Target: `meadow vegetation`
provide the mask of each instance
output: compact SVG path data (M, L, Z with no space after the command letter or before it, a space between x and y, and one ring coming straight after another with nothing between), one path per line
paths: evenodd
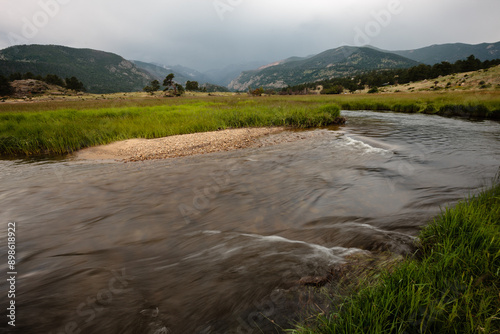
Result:
M142 105L127 105L86 109L87 104L83 102L74 104L75 108L67 108L71 104L63 103L60 109L52 110L50 106L55 103L28 105L19 103L20 109L28 107L25 111L0 112L0 154L9 155L65 154L83 148L133 138L155 138L181 134L211 131L230 128L279 126L303 128L328 126L337 122L340 115L339 107L326 101L306 100L298 102L286 99L223 98L213 99L174 99L150 100ZM164 102L155 106L158 101Z
M88 96L79 99L12 103L0 103L0 155L23 155L64 154L88 147L133 138L156 138L166 136L231 128L277 126L305 128L327 126L335 123L340 115L339 108L345 110L370 110L436 114L448 116L453 116L500 119L500 94L495 91L469 91L465 92L435 92L376 94L317 95L301 96L268 96L254 97L243 94L228 94L219 96L193 95L180 98L169 98L145 95L127 96L123 94Z
M343 110L368 110L389 111L409 113L416 113L435 114L445 116L451 116L486 119L500 119L500 93L497 91L458 91L454 92L433 92L377 94L350 94L332 97L331 101L340 105Z
M332 313L319 315L311 321L290 332L296 334L328 333L500 333L500 182L497 178L496 184L478 195L470 197L451 208L445 209L440 216L422 230L419 237L419 249L415 257L402 262L393 272L383 274L376 284L360 284L349 297L336 298Z

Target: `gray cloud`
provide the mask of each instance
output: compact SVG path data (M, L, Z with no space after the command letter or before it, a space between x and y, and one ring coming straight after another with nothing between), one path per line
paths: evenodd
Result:
M410 49L435 44L456 42L475 43L500 41L500 0L353 0L349 1L327 0L292 1L278 0L196 0L174 1L144 0L140 2L127 0L115 1L80 0L26 0L20 1L0 0L0 49L15 44L55 44L98 49L117 53L127 58L169 64L180 64L202 70L256 60L274 61L291 56L305 56L345 44L352 45L368 43L384 49Z

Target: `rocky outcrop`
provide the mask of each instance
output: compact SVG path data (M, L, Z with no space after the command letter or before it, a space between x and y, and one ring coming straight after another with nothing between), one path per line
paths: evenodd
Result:
M11 84L14 90L14 97L23 97L28 96L39 95L44 94L48 92L63 93L67 90L62 87L48 84L42 81L31 79L25 80L14 80Z

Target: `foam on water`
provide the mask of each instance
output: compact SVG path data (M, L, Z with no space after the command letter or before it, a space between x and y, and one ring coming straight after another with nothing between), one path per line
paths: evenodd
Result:
M340 147L344 147L357 152L362 155L369 154L377 154L386 155L393 154L392 151L377 147L372 146L360 140L357 140L345 135L340 137L336 144Z
M354 252L361 251L360 249L354 248L335 247L331 248L325 247L320 245L298 240L294 240L279 236L274 235L270 236L265 236L253 234L241 234L244 236L257 239L258 241L266 243L276 243L293 244L297 244L313 250L313 255L324 256L330 257L337 260L341 257L345 256Z

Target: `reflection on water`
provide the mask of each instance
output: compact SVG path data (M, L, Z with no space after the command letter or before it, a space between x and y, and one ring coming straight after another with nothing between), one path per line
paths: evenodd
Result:
M444 206L478 190L494 176L500 164L500 124L493 122L474 122L430 116L366 112L343 112L349 121L340 131L320 130L322 136L274 146L171 160L133 163L96 163L65 160L24 162L12 160L0 161L0 185L1 221L16 221L18 225L17 331L24 333L158 333L259 333L279 332L270 320L285 328L304 304L290 293L304 276L322 275L347 255L358 251L406 253L421 226ZM0 270L6 273L5 263L0 263Z

